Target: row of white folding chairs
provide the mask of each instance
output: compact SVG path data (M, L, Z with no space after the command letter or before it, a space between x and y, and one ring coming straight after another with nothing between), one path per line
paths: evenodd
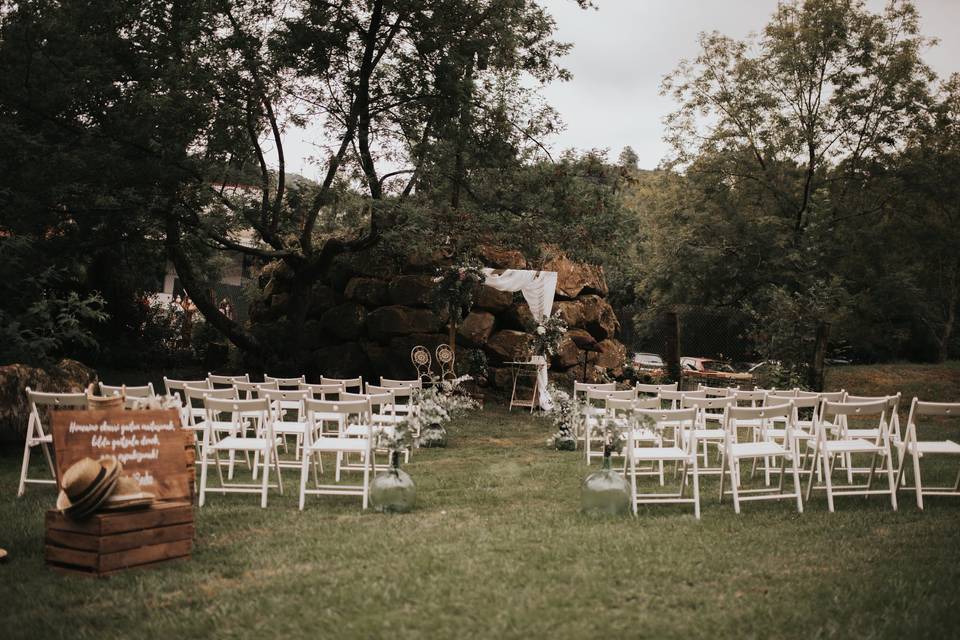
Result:
M767 395L768 403L755 407L740 407L731 402L716 404L723 407L720 429L707 431L698 425L703 409L718 400L695 398L682 409L655 408L651 399L609 399L610 416L624 425L622 413L631 414L624 470L630 473L636 505L645 502L690 502L682 496L687 476L692 469L695 497L699 495L698 478L703 472L698 463L697 444L704 437L721 436L721 497L731 494L738 514L740 501L755 499L796 499L800 511L799 475L807 474L806 499L815 488L826 492L830 512L834 511L834 496L888 494L893 508L897 508L897 491L902 488L913 488L920 509L924 495L960 496L960 470L952 485L923 488L920 461L924 455L943 455L960 457L960 445L950 440L918 440L917 423L922 416L960 416L960 403L936 403L913 400L905 439L900 445L898 469L894 473L894 453L898 447L891 433L899 395L864 401L825 401L817 407L817 398L786 398ZM679 493L636 496L637 462L662 462L684 463L684 475ZM854 454L869 455L871 460L866 482L835 486L832 477L836 459ZM766 477L765 487L743 491L740 487L739 461L743 459L763 460ZM814 411L812 433L806 430L798 416L802 407ZM770 490L770 461L780 459L778 486ZM872 419L877 424L867 429L848 428L850 418ZM878 465L882 466L887 482L887 488L872 488ZM794 484L794 493L783 493L783 486L788 460ZM911 487L904 484L905 461L912 458L914 482ZM635 418L647 415L656 425L656 429L641 425ZM738 430L744 429L755 435L747 442L739 442ZM723 487L728 475L731 483L727 491ZM804 469L804 458L811 460L809 469Z
M265 397L252 399L216 398L213 389L203 400L208 414L207 427L203 431L199 496L199 506L205 506L207 493L260 493L262 507L267 507L268 489L276 488L283 494L281 463L278 447L279 434L277 426L283 416L267 390ZM330 401L304 397L305 421L302 455L297 467L301 470L299 508L304 509L306 494L360 495L364 509L368 507L370 478L374 462L375 436L371 399L365 398ZM220 455L225 452L232 456L239 451L253 454L253 483L233 482L229 474L224 477ZM339 462L342 456L352 454L359 455L363 478L360 485L339 483ZM338 475L336 484L321 484L317 474L321 453L335 453L338 461ZM210 425L227 414L233 427L232 435L216 440L214 430ZM215 487L208 486L208 468L213 458L221 483ZM331 435L320 427L329 421L339 425L337 433ZM306 482L313 468L314 487L309 489ZM272 467L278 480L272 485L269 479ZM258 483L256 478L258 468L263 472ZM248 425L253 422L253 434L249 435Z
M338 446L336 440L364 438L372 424L374 439L393 428L410 413L416 410L413 400L415 384L406 385L394 380L390 388L367 384L364 394L347 393L328 384L324 390L339 396L336 400L313 397L319 386L300 383L303 388L295 390L280 390L261 387L255 390L259 398L267 402L271 441L284 443L287 436L296 435L296 460L283 461L276 455L274 464L278 470L282 467L302 467L305 481L308 467L313 466L315 483L321 488L317 480L317 469L323 472L319 451L311 442L336 452L335 482L340 483L342 471L363 471L366 485L368 468L377 469L376 453L388 453L375 445L372 450L358 449L356 442L341 442ZM229 450L230 459L227 479L232 481L235 452L243 449L232 446L245 438L248 426L263 425L263 420L256 421L253 415L245 415L242 403L228 421L219 420L217 411L210 411L210 406L219 407L235 398L213 396L229 396L230 390L208 390L203 395L208 417L200 425L205 443L214 442L213 448L205 447L200 456L201 464L206 464L211 450L216 454L219 472L219 450ZM316 403L339 403L342 407L359 400L370 405L364 421L347 425L343 413L335 412L326 415L318 410L311 412L311 407L320 407ZM324 493L352 493L354 489L337 484L325 486ZM295 419L291 420L285 403L296 403ZM217 440L217 431L229 433L226 439ZM350 462L350 453L358 454L360 461ZM192 395L203 390L188 388L187 392ZM257 463L256 458L252 469L256 480ZM409 446L403 453L409 461ZM324 428L332 423L334 429Z

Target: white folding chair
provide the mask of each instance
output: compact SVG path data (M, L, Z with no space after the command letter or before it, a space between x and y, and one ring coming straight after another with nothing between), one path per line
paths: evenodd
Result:
M261 388L258 393L260 398L264 398L270 400L270 408L273 431L286 452L288 449L287 436L293 436L295 441L294 461L281 460L279 464L283 467L299 468L299 462L308 426L308 422L305 411L304 402L311 394L309 390L270 389Z
M722 457L723 453L725 437L723 425L723 411L736 400L731 396L719 397L691 397L689 393L684 393L679 403L681 408L697 408L698 411L695 430L692 434L684 430L679 433L684 438L695 437L702 450L702 463L697 467L700 474L716 475L722 473L723 468L721 462L711 467L709 459L709 447L714 447L717 451L718 457Z
M188 385L196 388L208 386L207 380L176 380L163 376L165 393L169 396L175 395L181 398L181 424L184 428L188 428L191 424L190 405L186 396L185 389Z
M888 398L879 401L864 403L840 403L826 402L822 405L815 424L814 450L811 465L819 465L823 484L814 485L814 475L811 471L808 481L806 496L808 502L813 488L826 491L829 511L834 512L834 497L849 495L889 495L892 508L897 511L897 499L890 438L888 433L889 425L888 415L892 404ZM835 488L832 476L835 460L838 456L850 460L855 455L870 455L871 461L867 483L858 485L852 482L848 476L848 483ZM848 425L850 417L877 419L880 436L875 441L849 436ZM888 486L886 490L873 489L872 485L878 461L886 467ZM831 419L840 427L831 434L825 423Z
M607 399L612 398L622 400L637 400L636 391L631 389L622 391L603 389L591 389L586 391L584 401L580 407L583 417L585 461L587 465L591 464L591 458L604 458L603 447L597 449L593 448L593 441L598 438L594 433L594 429L601 426L607 415ZM604 432L600 429L601 439Z
M886 432L891 441L892 449L899 457L902 439L898 413L901 395L898 391L897 395L885 396L856 396L847 394L843 400L844 402L861 404L886 400L890 405L887 413L888 427ZM831 428L843 438L859 438L871 440L877 443L882 436L880 426L850 428L846 419L841 417L837 424ZM853 474L867 474L871 472L870 468L853 466L849 454L841 458L841 468L847 472L849 482L853 483Z
M795 409L792 401L780 405L756 407L737 407L729 404L724 411L724 443L723 470L720 476L720 503L727 494L732 494L735 513L740 514L740 502L750 500L777 500L790 499L795 500L799 514L803 511L802 493L799 476L800 463L797 448L798 442L793 436L793 420ZM775 488L769 487L769 475L767 475L767 487L746 489L741 488L740 461L744 459L763 459L768 470L771 460L780 459L779 483ZM758 424L759 440L748 442L738 442L739 421L745 421L751 430ZM786 419L785 435L781 443L768 432L775 417ZM790 461L795 490L791 493L784 493L784 476L788 458ZM725 472L729 474L730 490L724 491Z
M960 417L960 403L926 402L913 398L907 422L906 434L902 443L897 475L897 488L911 488L910 486L902 484L906 459L909 455L912 461L913 473L913 484L918 508L924 510L923 496L960 496L960 469L952 486L935 486L923 487L920 462L922 458L932 456L945 456L960 457L960 444L948 439L940 440L918 440L917 423L920 417L941 418L953 418Z
M340 384L346 392L362 393L364 388L364 384L362 376L354 378L330 378L321 376L320 384Z
M579 440L583 440L586 432L585 423L587 416L596 414L598 412L596 407L588 407L587 400L587 393L591 391L616 391L616 383L586 383L574 381L573 395L573 399L581 413L582 412L584 420L580 420L581 428L580 433L576 434Z
M239 400L214 398L209 393L204 402L209 417L204 423L208 427L204 429L199 500L199 506L204 506L207 492L224 493L261 493L261 508L267 507L268 488L278 488L282 496L283 488L278 453L270 415L270 404L268 399ZM260 483L227 483L222 472L220 457L222 451L230 452L231 460L237 450L254 454L253 465L255 474L259 464L263 466ZM234 427L233 434L216 441L214 429L209 426L219 421L222 414L229 414ZM211 451L215 460L220 482L220 487L208 487L208 468ZM259 414L257 426L252 436L247 436L243 427L246 419L243 415ZM277 485L270 485L269 480L270 466L274 466L277 476Z
M57 484L55 467L50 450L53 441L52 432L45 428L40 412L40 407L44 407L46 412L61 409L86 409L88 405L88 399L86 393L63 393L35 392L26 386L25 391L29 407L29 413L17 497L24 496L27 484ZM29 478L29 469L31 453L34 447L39 447L43 453L50 473L51 478Z
M206 408L204 400L207 396L217 399L237 399L236 390L232 388L226 388L214 389L207 386L197 387L186 385L183 390L186 401L184 407L187 417L184 427L193 430L196 436L195 442L197 451L196 464L202 464L203 451L202 444L204 433L209 427L212 431L213 440L217 441L221 433L236 434L236 427L231 420L219 420L215 415L213 422L208 423L210 417ZM232 479L233 473L233 457L231 457L229 474Z
M610 392L605 401L605 413L601 416L600 420L613 420L615 424L624 425L630 425L630 435L637 446L647 443L661 444L661 431L641 425L635 421L635 411L643 409L660 409L660 399L653 397L646 397L638 398L632 394L633 390L625 392ZM650 475L658 477L660 485L664 486L663 461L633 470L636 475ZM627 470L626 453L611 452L611 456L624 455L624 474ZM619 393L622 397L615 397Z
M635 516L639 504L693 503L695 518L700 519L700 492L696 435L686 439L686 444L681 445L680 431L686 431L692 434L696 432L695 424L698 412L697 408L679 409L654 409L634 409L631 417L632 427L628 429L626 448L626 472L629 476L631 484L632 509ZM637 463L657 464L661 468L667 461L681 466L682 472L677 492L667 492L640 493L637 480L642 474L637 471ZM651 422L658 438L637 440L633 434L647 432ZM692 497L685 497L688 477L692 477ZM664 484L661 476L660 486Z
M304 509L306 495L362 495L362 508L367 509L369 498L369 488L373 459L373 427L371 419L371 407L369 399L326 401L306 398L305 403L308 423L314 425L321 419L317 416L339 415L337 422L346 426L337 437L326 436L311 428L306 431L307 437L301 462L301 472L299 506L300 510ZM321 484L315 481L315 487L311 489L306 488L310 468L316 458L326 452L335 453L337 458L336 484ZM340 465L342 456L352 454L360 456L364 480L360 486L340 484ZM358 427L351 436L346 433L348 427Z

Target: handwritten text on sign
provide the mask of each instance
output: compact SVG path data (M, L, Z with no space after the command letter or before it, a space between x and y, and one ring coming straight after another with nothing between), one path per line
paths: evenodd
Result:
M175 410L154 410L130 411L112 409L88 411L57 411L53 417L54 441L59 475L76 460L86 457L97 459L103 456L114 456L123 465L123 474L137 480L143 490L151 492L161 498L178 498L188 494L189 490L185 449L187 432L180 428L179 418Z

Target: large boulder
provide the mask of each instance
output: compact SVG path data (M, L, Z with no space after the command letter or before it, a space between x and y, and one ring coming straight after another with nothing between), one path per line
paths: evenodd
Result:
M609 339L599 342L600 353L596 355L595 365L600 368L612 371L616 377L622 374L626 356L626 350L624 345L617 340Z
M29 407L24 390L28 386L34 391L66 393L84 391L88 385L97 380L96 371L74 360L65 359L50 369L43 369L20 364L13 364L0 367L0 441L11 442L22 442L25 436L29 413Z
M316 369L324 376L338 378L342 378L362 376L368 380L372 374L369 360L363 347L357 342L345 342L320 349L315 352Z
M561 254L551 258L545 262L543 269L549 271L556 271L558 275L558 280L556 293L559 298L566 298L573 299L584 293L593 293L605 296L609 293L602 267L575 262Z
M330 309L336 306L340 301L338 294L331 287L318 281L311 289L309 302L308 313L310 317L319 319Z
M528 346L531 336L525 332L507 329L496 332L489 339L487 343L487 350L496 358L501 361L513 361L522 359L527 356Z
M491 313L480 311L475 311L468 314L461 323L458 329L458 340L471 347L480 347L486 344L493 331L495 324L495 317Z
M584 295L578 301L581 313L581 326L585 327L598 341L613 337L619 329L619 323L612 307L606 300L596 295Z
M344 293L346 298L367 306L374 307L389 305L390 297L387 283L380 279L364 277L355 277L350 279L346 286Z
M570 336L564 336L561 340L557 353L552 356L551 362L553 367L557 369L566 369L572 367L580 362L580 351L573 340Z
M400 336L418 333L432 333L441 329L442 321L435 313L426 309L416 309L400 305L392 305L375 309L367 315L367 331L372 338L385 342L394 336Z
M367 313L366 308L355 302L347 302L331 308L322 316L321 321L324 330L338 339L347 341L359 339L364 332Z
M511 307L506 313L501 316L506 327L520 331L528 331L537 325L527 303L523 302Z
M488 245L484 245L477 248L479 253L483 258L486 265L496 269L525 269L527 265L526 260L521 252L517 250L511 250Z
M478 291L474 303L474 308L489 311L496 314L507 310L513 304L513 296L512 292L498 290L486 285L482 285Z
M391 302L395 304L410 306L430 306L432 293L435 285L430 276L422 275L402 275L394 278L390 281L388 289Z
M575 300L571 301L558 301L554 303L553 314L558 316L567 323L568 327L577 327L582 326L583 318L583 314L581 302Z

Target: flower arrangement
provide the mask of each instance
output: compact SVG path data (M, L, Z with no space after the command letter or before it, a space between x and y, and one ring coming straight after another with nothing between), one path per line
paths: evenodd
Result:
M433 279L435 285L432 295L432 305L435 311L442 313L447 313L452 322L457 323L469 313L473 305L476 294L486 277L482 270L482 266L477 263L468 262L461 265L454 265L438 268Z
M568 325L557 313L548 318L542 323L536 326L533 331L533 337L529 344L529 348L532 355L537 355L547 357L558 354L560 344L568 329Z
M552 438L548 440L548 445L552 446L559 450L571 451L576 449L576 435L582 424L583 416L578 405L567 392L551 384L548 390L553 403L553 409L549 412L556 430Z
M467 395L460 385L464 380L469 380L471 376L462 376L456 379L444 381L416 391L414 401L418 408L417 412L410 418L411 428L419 434L419 445L425 447L446 446L446 431L443 425L458 416L479 406L476 400Z

